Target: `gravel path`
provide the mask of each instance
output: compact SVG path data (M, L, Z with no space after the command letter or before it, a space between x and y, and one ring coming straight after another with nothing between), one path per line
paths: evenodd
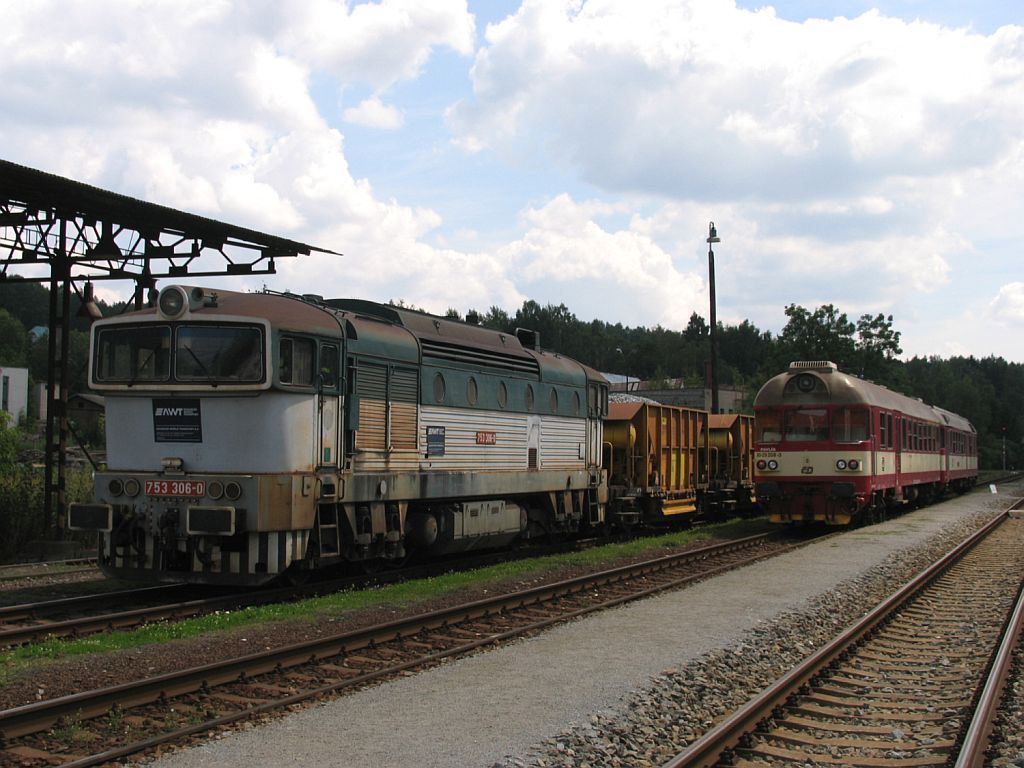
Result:
M999 495L975 493L759 563L678 592L649 599L556 628L540 636L431 669L178 752L151 763L162 768L244 765L250 768L326 761L337 766L511 766L658 765L717 717L738 704L881 599L903 580L1008 504L1008 495L1021 492L1020 486L1006 486Z

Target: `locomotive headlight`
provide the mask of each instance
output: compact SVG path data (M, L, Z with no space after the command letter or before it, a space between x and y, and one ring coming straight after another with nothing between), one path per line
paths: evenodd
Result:
M227 498L233 501L237 501L242 495L242 489L239 483L230 480L225 487L225 494Z
M767 462L763 459L759 459L756 463L756 468L761 471L765 470L767 466Z
M121 480L115 478L110 481L108 485L108 490L112 497L117 497L123 495L124 491L124 486Z
M182 289L177 286L169 286L161 291L159 295L158 302L159 309L162 314L169 318L175 318L183 313L186 305L186 297Z
M850 459L847 465L850 470L855 470L859 469L859 461L856 459Z
M214 500L219 500L224 494L224 485L219 481L216 480L208 482L207 486L207 495Z
M127 496L134 498L140 493L140 485L138 480L134 478L130 478L124 482L124 491Z
M836 461L836 469L841 471L847 469L847 463L844 459L840 459Z
M778 469L778 462L773 459L768 461L768 470L774 471Z

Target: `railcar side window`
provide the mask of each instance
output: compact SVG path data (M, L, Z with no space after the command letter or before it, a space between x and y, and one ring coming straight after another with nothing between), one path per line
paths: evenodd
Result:
M97 348L95 378L99 382L143 383L168 381L170 374L171 329L167 326L140 326L136 327L115 327L99 329L97 336Z
M279 378L282 383L308 386L313 383L313 369L314 345L312 340L300 338L282 338L279 347Z
M868 439L869 433L869 412L861 408L842 407L834 410L832 421L832 440L836 442L858 442Z
M817 409L801 408L802 409L786 410L785 415L785 439L789 441L816 441L827 440L829 435L828 426L827 411L822 408Z
M782 421L781 414L776 411L757 412L755 419L757 438L758 442L777 442L781 440L782 436Z

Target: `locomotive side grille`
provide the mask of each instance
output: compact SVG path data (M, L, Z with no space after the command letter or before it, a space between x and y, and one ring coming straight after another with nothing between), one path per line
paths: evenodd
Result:
M356 448L373 450L396 449L416 449L418 383L416 368L394 368L389 371L387 366L368 363L361 363L358 370L357 391L359 398L359 426L356 439Z
M396 449L415 449L417 445L417 407L418 393L417 370L397 368L392 370L389 390L391 401L391 446Z
M356 438L356 449L383 450L386 446L386 408L385 404L387 367L383 366L363 363L358 367L357 392L359 396L359 427Z
M539 374L539 365L533 357L518 357L496 350L480 348L469 348L435 340L421 339L422 351L425 364L449 363L453 362L504 370L536 376Z

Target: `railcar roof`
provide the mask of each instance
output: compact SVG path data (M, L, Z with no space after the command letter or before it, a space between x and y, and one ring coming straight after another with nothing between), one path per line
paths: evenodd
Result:
M908 416L931 422L938 422L969 431L975 431L967 419L927 404L920 400L893 391L879 384L836 370L797 369L785 372L774 377L764 384L754 399L755 408L776 405L811 403L846 405L868 405L900 412ZM802 393L797 397L785 391L786 384L795 377L807 373L814 375L826 386L826 392Z

